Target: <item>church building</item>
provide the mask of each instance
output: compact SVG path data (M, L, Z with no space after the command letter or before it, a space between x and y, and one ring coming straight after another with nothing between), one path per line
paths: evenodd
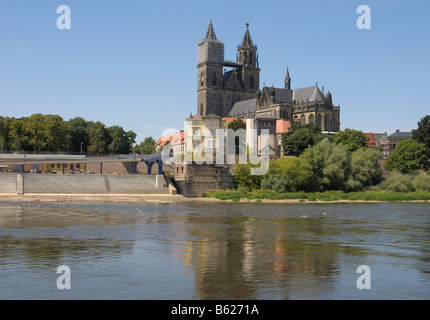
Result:
M224 117L255 119L262 118L270 118L289 121L291 123L314 123L320 127L322 131L335 132L340 131L340 106L334 106L331 92L324 93L324 87L321 91L317 84L303 88L291 89L291 79L288 68L284 81L284 88L279 88L263 86L260 91L260 72L257 47L252 40L249 29L249 24L246 24L246 30L241 43L237 48L236 61L224 61L224 43L216 38L212 22L210 22L205 38L198 43L198 99L197 116L203 116L212 114ZM231 68L228 72L226 68Z

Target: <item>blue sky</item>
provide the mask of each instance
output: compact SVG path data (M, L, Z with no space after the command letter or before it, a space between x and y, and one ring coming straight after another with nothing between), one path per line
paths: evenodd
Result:
M28 116L34 113L59 114L66 120L78 116L94 121L99 120L108 126L119 125L138 134L137 142L150 135L157 139L165 129L182 129L184 118L197 111L197 42L204 38L211 18L218 39L225 42L225 59L235 60L237 46L241 41L248 22L253 41L258 47L261 72L260 87L264 84L282 87L287 65L292 79L292 89L317 84L332 92L334 104L341 106L341 128L352 128L370 132L388 132L415 129L420 118L430 113L430 22L428 18L430 3L425 0L355 0L211 1L59 0L20 0L12 1L0 0L0 115L17 117ZM59 16L56 12L58 5L68 5L71 10L71 30L59 30L55 24ZM356 12L358 6L364 4L371 8L371 30L359 30L355 24L359 16Z

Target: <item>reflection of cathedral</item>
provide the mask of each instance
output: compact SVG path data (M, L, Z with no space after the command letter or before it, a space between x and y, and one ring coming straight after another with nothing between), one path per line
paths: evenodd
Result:
M263 118L271 117L290 121L290 123L315 123L324 131L338 132L340 125L340 107L333 105L331 92L324 94L324 89L320 90L317 84L313 86L295 89L291 89L291 79L288 68L284 81L284 88L267 87L264 85L260 91L260 74L257 47L253 42L250 34L248 24L242 42L238 47L236 61L224 61L224 42L217 40L211 20L206 36L198 45L198 115L216 114L222 117ZM226 67L233 68L227 72Z

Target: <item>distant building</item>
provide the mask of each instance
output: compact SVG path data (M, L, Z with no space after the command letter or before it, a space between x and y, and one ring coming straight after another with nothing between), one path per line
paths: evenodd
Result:
M368 144L370 148L374 149L376 146L376 140L381 138L386 134L382 133L374 133L370 132L372 133L364 133L365 136L368 137Z
M396 147L400 141L408 139L412 137L412 132L400 132L400 130L396 130L396 132L389 134L386 133L376 139L376 146L380 148L381 152L382 158L385 159L391 154Z
M291 123L313 123L319 126L322 131L337 132L340 128L340 106L333 106L332 95L329 91L326 95L324 89L320 90L317 84L303 88L291 89L291 79L288 67L284 81L284 88L269 87L265 86L260 90L260 72L257 47L253 42L250 34L248 23L242 42L237 48L236 62L224 61L224 43L216 38L211 20L208 30L204 39L198 43L198 101L197 114L201 116L213 114L223 117L255 119L272 117L272 118L285 120ZM232 68L228 72L226 68Z

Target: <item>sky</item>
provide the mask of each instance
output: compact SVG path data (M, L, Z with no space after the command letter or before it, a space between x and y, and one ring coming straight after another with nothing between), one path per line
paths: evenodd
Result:
M164 133L183 129L185 118L197 112L197 43L204 38L211 18L218 40L225 42L225 60L234 60L248 23L253 42L258 46L261 88L264 84L282 88L286 69L289 68L292 89L317 84L333 94L333 103L340 106L341 129L349 128L370 132L408 131L417 127L417 122L430 112L430 2L426 0L342 0L224 1L184 0L180 1L110 0L0 0L0 115L18 118L36 113L57 114L67 120L79 116L87 120L100 121L107 126L118 125L137 134L137 143L149 135L157 139ZM61 4L70 7L71 29L57 29L57 19L62 15L56 11ZM356 24L362 13L356 13L359 5L367 5L370 10L371 29L359 29Z

